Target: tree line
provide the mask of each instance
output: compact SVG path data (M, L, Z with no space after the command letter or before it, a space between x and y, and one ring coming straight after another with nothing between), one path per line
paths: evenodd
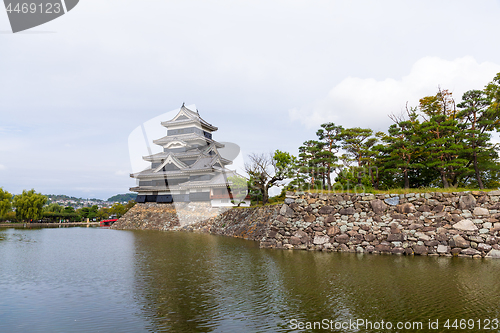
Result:
M340 191L354 190L433 187L454 188L460 187L485 189L499 187L500 165L498 158L498 145L491 142L492 133L500 131L500 72L483 89L466 91L457 104L450 90L439 88L435 95L422 97L416 106L407 106L404 113L388 115L394 123L384 132L375 132L371 129L358 127L348 128L330 122L322 124L316 133L316 138L304 142L299 148L298 156L277 150L271 154L251 154L245 169L250 178L249 187L253 200L269 201L269 188L286 184L288 189L324 189Z
M100 220L107 219L114 214L119 218L135 205L135 201L131 200L125 205L118 203L113 204L110 208L103 207L99 208L97 205L75 209L69 206L65 207L55 203L51 203L47 205L47 197L33 190L23 190L22 194L13 196L12 194L0 188L0 221L4 221L19 222L24 221L28 222L33 221L57 222L62 221L78 222L87 220Z

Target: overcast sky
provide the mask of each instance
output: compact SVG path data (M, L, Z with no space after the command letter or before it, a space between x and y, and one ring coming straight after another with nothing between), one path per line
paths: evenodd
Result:
M0 9L0 186L14 194L33 188L39 192L105 199L116 193L126 193L136 182L127 175L131 172L128 144L129 136L135 128L151 119L180 107L183 102L196 105L202 117L219 128L214 134L215 140L235 142L244 154L282 149L295 154L304 140L313 139L320 123L331 121L344 126L370 127L375 130L386 130L391 121L386 115L400 112L406 103L416 105L420 97L434 94L439 86L452 91L457 102L466 90L483 88L500 70L500 46L498 42L500 0L470 1L293 1L248 1L82 0L71 12L53 21L23 33L11 34L6 12Z

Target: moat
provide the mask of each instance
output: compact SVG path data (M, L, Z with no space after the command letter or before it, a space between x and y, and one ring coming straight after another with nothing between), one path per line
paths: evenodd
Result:
M374 322L422 322L425 332L429 321L440 320L438 332L453 331L442 327L447 319L486 320L500 318L498 273L500 260L419 256L399 256L309 251L294 251L259 248L259 243L228 237L181 232L141 231L128 231L93 228L17 229L0 229L0 286L2 293L0 300L0 332L281 332L294 331L289 321L306 322L329 320L340 322L363 319ZM363 332L367 331L361 327L330 331L343 332ZM477 329L464 329L469 332Z

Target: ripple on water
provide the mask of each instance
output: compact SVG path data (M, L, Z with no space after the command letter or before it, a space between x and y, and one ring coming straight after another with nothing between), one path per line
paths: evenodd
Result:
M68 229L0 231L0 286L2 293L0 300L0 332L145 332L270 332L289 331L288 323L292 319L307 321L360 319L392 321L424 321L431 319L464 318L480 319L498 317L500 286L496 279L500 261L455 258L405 257L259 249L256 243L230 238L183 233L118 231L112 230L75 228Z

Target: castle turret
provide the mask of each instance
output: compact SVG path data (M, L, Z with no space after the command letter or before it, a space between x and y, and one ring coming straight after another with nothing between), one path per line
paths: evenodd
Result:
M167 136L152 141L162 147L163 151L159 153L142 157L151 164L150 168L130 176L138 180L138 186L129 189L138 193L137 202L141 203L148 202L166 203L200 201L212 201L212 206L231 205L232 194L229 186L231 182L228 177L236 176L235 172L225 167L233 162L220 156L218 149L223 148L224 145L213 140L212 135L218 128L203 120L197 111L190 110L183 104L176 116L171 120L160 123L167 129Z

